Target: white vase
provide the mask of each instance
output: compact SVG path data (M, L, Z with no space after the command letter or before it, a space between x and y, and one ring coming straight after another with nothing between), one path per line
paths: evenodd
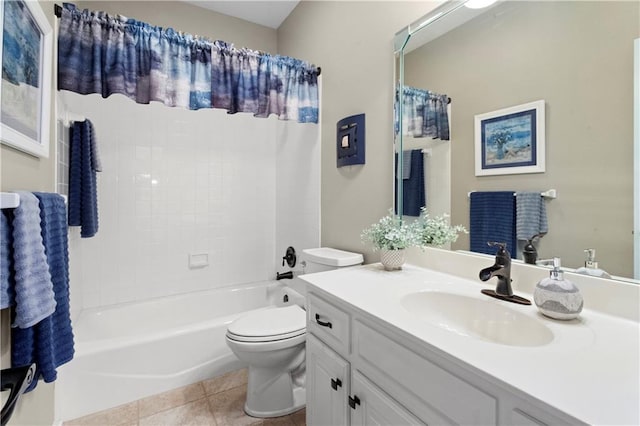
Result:
M380 256L382 265L384 266L385 270L391 271L394 270L400 270L405 261L405 249L393 250L381 249L381 254Z

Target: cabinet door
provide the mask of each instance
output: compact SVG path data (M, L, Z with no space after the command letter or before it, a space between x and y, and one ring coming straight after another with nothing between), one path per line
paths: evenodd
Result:
M511 424L522 426L545 426L546 424L539 420L533 417L527 413L525 413L518 409L514 409L511 413Z
M323 343L312 334L308 334L306 344L306 372L307 424L315 426L333 426L348 425L348 414L347 396L349 392L349 364L329 347Z
M365 377L361 373L354 369L353 371L351 385L351 393L349 401L351 408L351 423L353 426L364 425L392 425L396 426L405 425L423 425L423 423L376 386Z

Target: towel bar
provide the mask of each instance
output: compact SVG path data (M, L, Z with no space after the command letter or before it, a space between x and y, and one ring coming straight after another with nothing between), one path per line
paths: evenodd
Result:
M549 189L540 193L541 197L549 199L556 199L557 197L557 190L555 189ZM471 193L476 192L477 191L469 191L467 195L469 199L471 195ZM514 195L514 196L517 195L517 191Z
M20 198L19 194L15 193L5 192L0 192L0 208L4 209L7 208L17 208L20 204ZM65 204L67 204L68 196L64 194L59 194L63 197Z
M4 209L7 208L15 208L19 206L20 200L19 194L15 193L5 192L0 192L0 208Z

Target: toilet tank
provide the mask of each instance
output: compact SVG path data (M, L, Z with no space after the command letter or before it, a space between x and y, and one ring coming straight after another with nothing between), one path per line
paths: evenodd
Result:
M301 257L301 261L303 266L303 274L320 272L337 269L343 267L358 265L363 263L363 255L359 253L355 253L326 247L318 248L304 249Z
M286 284L305 298L307 294L306 287L306 282L300 279L298 275L301 275L338 269L338 268L357 265L364 263L362 254L349 252L326 247L322 248L303 249L299 259L303 270L298 270L291 281Z

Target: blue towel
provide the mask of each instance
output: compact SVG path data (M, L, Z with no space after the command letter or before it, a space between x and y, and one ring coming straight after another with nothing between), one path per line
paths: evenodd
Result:
M410 152L411 175L409 179L403 179L403 215L412 216L420 216L421 207L426 206L426 200L423 153L421 149L417 149ZM397 160L395 168L397 169ZM397 193L396 195L396 203L397 201Z
M13 244L12 229L10 225L12 221L12 212L8 209L2 209L0 216L0 309L4 309L14 305L15 296L14 287L15 278L13 274Z
M403 211L404 215L413 216L419 216L422 207L426 206L425 178L424 177L424 163L422 151L419 149L411 150L411 175L409 179L403 180Z
M495 192L472 192L470 196L470 251L494 255L498 248L488 246L487 242L491 241L504 243L512 258L516 258L517 243L515 229L515 193L511 191L499 191Z
M39 201L42 237L52 279L56 305L55 312L34 326L26 329L13 328L12 333L12 365L16 366L29 364L35 362L37 366L36 377L42 377L45 382L52 382L57 378L56 368L72 359L74 354L74 345L69 306L69 272L66 215L66 206L63 198L57 194L35 193ZM28 390L35 388L38 380L34 380Z
M33 326L54 312L56 305L51 277L41 233L39 200L31 193L27 192L20 192L20 205L14 209L14 215L12 224L13 246L13 256L15 276L15 316L12 327L27 328Z
M518 191L516 195L516 231L518 240L528 240L539 234L546 234L548 231L548 226L545 201L539 192L522 192Z
M83 122L75 122L70 130L71 139L70 148L69 183L69 216L68 225L73 226L81 226L81 237L85 238L92 237L98 232L97 180L96 172L102 169L98 157L92 123L88 119Z

